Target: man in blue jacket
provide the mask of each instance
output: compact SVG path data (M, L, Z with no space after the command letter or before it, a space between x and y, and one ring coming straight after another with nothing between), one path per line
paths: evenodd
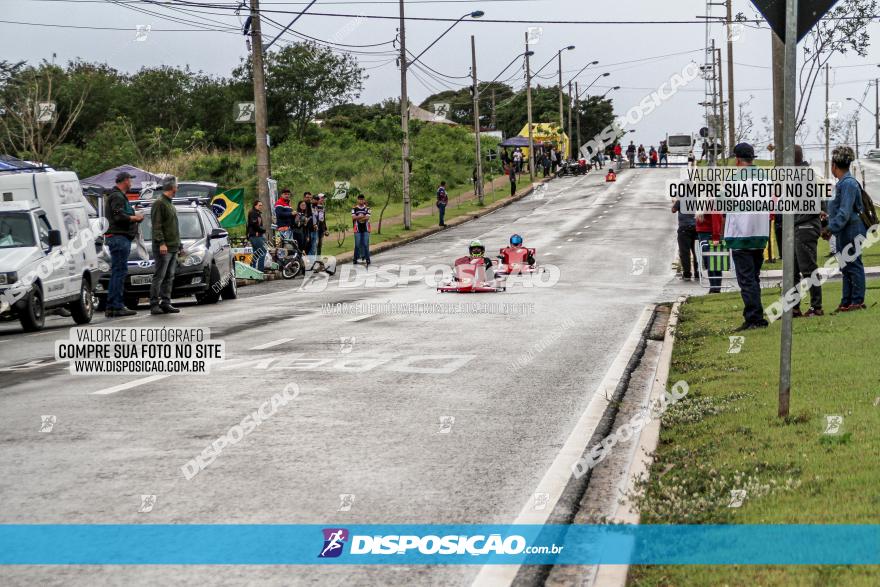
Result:
M864 299L865 295L865 274L861 251L854 243L857 236L865 236L867 229L859 216L862 209L861 187L857 180L849 173L850 166L855 157L851 147L842 146L834 149L832 153L831 172L838 181L835 187L835 197L828 204L827 210L828 218L828 226L824 236L834 235L836 242L836 248L842 256L855 256L851 261L839 258L842 276L842 298L837 310L842 312L865 309Z

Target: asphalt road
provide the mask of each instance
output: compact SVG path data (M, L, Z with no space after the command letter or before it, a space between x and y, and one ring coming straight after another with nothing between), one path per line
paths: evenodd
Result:
M423 280L396 287L368 287L331 280L322 291L298 291L301 281L278 281L240 290L241 299L207 307L185 304L180 315L152 317L142 308L138 317L112 320L114 326L210 326L213 338L225 341L229 360L206 375L178 375L162 378L72 375L53 359L55 341L69 337L70 319L50 318L43 333L22 334L15 323L0 323L0 523L312 523L332 526L359 523L510 523L521 513L646 306L700 287L674 280L675 220L663 195L664 183L676 170L626 170L615 184L605 184L599 174L552 181L545 191L472 222L375 256L370 273L391 265L428 266L451 263L473 238L480 238L494 254L514 231L536 250L539 263L558 267L557 283L548 287L511 286L506 292L477 295L440 294ZM480 567L165 567L5 567L0 570L2 584L226 584L467 585ZM267 399L294 381L301 393L189 482L179 468ZM321 303L354 302L492 303L488 313L325 313ZM152 512L139 514L143 495L157 496ZM56 416L52 432L40 432L42 415Z

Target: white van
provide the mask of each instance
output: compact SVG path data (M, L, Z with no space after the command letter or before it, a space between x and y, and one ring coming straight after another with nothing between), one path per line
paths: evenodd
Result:
M90 205L83 195L78 178L74 172L23 172L0 173L0 319L18 318L26 332L43 328L47 310L66 308L76 323L83 324L91 321L94 309L93 292L100 276L95 241L101 234L100 220L89 220Z

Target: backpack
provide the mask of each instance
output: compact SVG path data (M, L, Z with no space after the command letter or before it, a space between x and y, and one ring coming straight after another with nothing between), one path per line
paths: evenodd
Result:
M861 199L862 209L858 211L859 216L867 229L879 223L876 209L872 199L862 186L859 184L861 195Z

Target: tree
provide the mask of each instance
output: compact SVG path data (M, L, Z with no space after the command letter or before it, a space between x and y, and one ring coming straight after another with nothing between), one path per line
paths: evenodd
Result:
M851 50L861 57L866 57L870 39L867 28L877 12L878 4L876 0L843 0L827 13L806 36L802 43L802 60L799 73L799 94L795 119L797 129L804 123L812 94L817 81L824 67L835 53L845 54Z
M5 83L3 88L4 112L0 119L0 144L9 152L41 162L47 162L56 148L63 143L84 107L89 89L87 85L77 94L60 101L56 87L64 75L64 70L45 61L38 67L31 67L21 70Z
M285 130L289 127L297 138L302 139L309 125L319 111L358 98L362 90L365 77L355 58L349 54L337 54L331 49L309 42L290 44L277 51L270 52L266 57L266 71L267 101L270 125L279 125ZM234 72L234 79L251 81L250 62L243 62Z

